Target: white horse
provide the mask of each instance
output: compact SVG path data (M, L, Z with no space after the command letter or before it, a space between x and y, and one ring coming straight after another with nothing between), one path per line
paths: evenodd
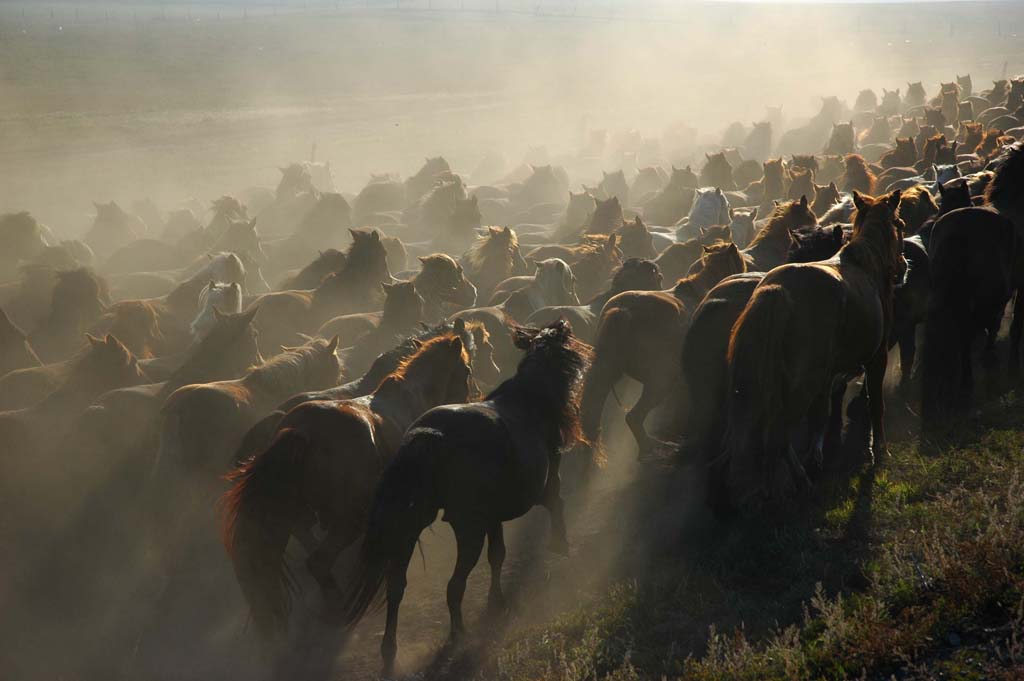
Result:
M217 313L226 314L236 314L242 312L242 291L239 282L225 283L219 283L212 280L200 292L198 302L198 312L190 326L191 334L194 342L201 340L217 321Z
M720 188L703 188L696 191L694 201L688 216L680 224L677 234L678 241L699 237L702 229L718 225L727 225L731 223L729 212L729 203L727 198Z

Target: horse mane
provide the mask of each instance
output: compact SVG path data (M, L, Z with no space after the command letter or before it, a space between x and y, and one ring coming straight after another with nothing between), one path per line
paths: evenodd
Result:
M1024 143L1018 142L1008 147L1001 157L1001 161L994 172L994 176L988 185L985 192L985 200L998 211L1010 219L1018 225L1024 225Z
M898 217L884 225L878 211L870 210L878 205L890 200L893 195L900 196L898 190L892 194L882 196L876 200L869 196L862 196L863 200L867 201L866 210L862 210L859 206L854 215L853 232L848 242L840 249L839 256L842 262L853 264L874 274L884 286L891 286L895 284L886 274L885 254L880 252L879 245L872 236L883 231L893 225L898 228L902 228L902 222Z
M873 191L874 185L876 179L874 174L870 170L864 157L859 154L847 154L844 158L846 180L844 184L848 185L843 189L850 189L855 188L866 193ZM855 186L850 184L851 180L860 184Z
M397 365L380 383L374 392L376 394L401 386L419 366L433 364L436 356L448 350L453 340L458 339L461 343L462 337L453 331L445 331L440 334L424 342L419 343L416 350L399 361ZM465 345L462 343L461 357L468 367L471 361L471 356Z
M719 240L703 248L702 254L699 260L700 266L694 273L679 279L673 288L673 295L680 299L695 286L703 283L705 279L712 279L716 282L732 273L741 273L746 271L746 263L735 244L730 241ZM717 266L720 260L724 264L720 267Z
M479 271L491 257L498 257L502 259L506 271L510 271L513 265L514 252L518 247L518 237L515 231L507 227L503 229L489 227L486 234L478 236L465 255L466 261L474 271Z
M513 401L526 408L535 419L530 425L540 430L547 445L553 449L567 447L577 443L588 445L580 425L580 399L582 395L582 378L592 356L592 349L572 335L570 325L562 319L540 329L510 324L516 346L526 351L513 377L505 381L483 399L490 402L505 400Z

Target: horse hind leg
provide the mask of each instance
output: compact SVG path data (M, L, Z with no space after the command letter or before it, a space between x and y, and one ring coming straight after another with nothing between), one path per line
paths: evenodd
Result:
M564 516L564 505L560 489L560 464L561 452L555 452L550 459L548 475L543 495L542 505L548 510L551 524L548 549L559 555L568 556L569 552L569 546Z
M416 539L404 543L395 560L388 565L386 573L386 599L387 603L385 631L381 645L381 653L383 661L383 676L387 677L393 675L397 653L397 631L399 610L407 582L407 569L416 545Z
M501 522L497 522L487 531L487 557L490 570L490 582L487 605L488 612L495 615L503 613L506 608L506 602L501 587L501 571L506 555L506 547L503 532L503 526Z
M649 457L658 441L646 433L645 422L650 412L664 400L665 392L660 386L655 386L650 383L645 383L640 398L627 414L625 418L627 425L631 431L638 445L638 458L642 460Z
M463 524L453 525L457 543L457 556L455 568L447 586L447 603L449 610L451 625L450 643L458 643L465 631L462 613L462 604L465 592L467 579L478 561L482 551L486 532L481 528L473 524Z
M313 550L308 557L306 563L307 568L320 586L326 600L330 601L340 595L338 587L332 573L332 568L341 552L356 541L360 535L361 529L356 523L336 523L331 525L326 536Z

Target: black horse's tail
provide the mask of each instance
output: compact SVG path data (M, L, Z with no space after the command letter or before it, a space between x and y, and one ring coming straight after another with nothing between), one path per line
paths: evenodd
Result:
M350 582L351 589L345 598L338 616L339 623L346 627L354 626L369 611L378 609L383 603L385 581L391 571L404 580L405 570L421 530L431 523L437 515L438 503L429 482L432 478L436 455L443 447L443 434L438 431L424 428L411 430L392 461L385 470L377 487L361 552L360 561Z
M261 635L270 636L285 628L296 585L285 560L285 551L291 531L302 508L299 487L309 446L308 438L296 430L287 427L277 435L265 450L243 463L226 477L233 485L220 500L223 516L222 539L245 597L251 609L254 624Z

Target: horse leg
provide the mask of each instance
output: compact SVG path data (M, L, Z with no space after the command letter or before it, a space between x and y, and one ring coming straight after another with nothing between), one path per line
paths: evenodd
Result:
M1024 290L1018 288L1014 300L1013 316L1010 331L1010 346L1009 369L1013 375L1018 375L1020 371L1020 349L1022 334L1024 331Z
M867 393L872 431L872 443L868 453L872 464L877 454L888 455L887 443L884 425L884 405L883 384L887 363L887 352L884 344L866 367L865 386Z
M333 565L342 551L356 541L361 533L361 529L357 523L332 523L325 538L308 557L306 562L307 568L319 584L326 600L338 594L338 588L331 571Z
M388 565L386 575L386 595L387 605L385 630L381 646L381 652L384 668L383 676L392 676L394 669L394 665L397 652L397 636L398 614L407 581L406 574L411 557L417 541L413 539L405 544L397 554L394 560Z
M906 397L910 388L916 354L916 325L913 324L901 331L898 339L900 358L900 379L898 387L899 392Z
M847 380L843 378L836 378L833 383L831 390L828 423L823 444L823 451L834 452L840 452L842 445L843 411L843 402L847 387Z
M665 392L660 386L656 386L651 383L645 383L640 398L633 407L626 415L625 420L638 445L638 458L642 460L648 456L656 443L655 439L648 435L644 426L646 419L650 412L663 401Z
M503 532L503 526L501 522L497 522L487 531L487 541L488 545L487 554L488 563L490 568L490 583L487 607L488 611L494 614L500 614L505 610L506 605L501 586L501 571L506 555L506 549Z
M462 604L468 576L476 565L482 550L486 532L478 526L461 523L453 526L457 542L457 558L455 568L447 586L447 604L449 609L451 624L451 632L450 637L451 643L456 643L461 637L465 630L462 616Z
M550 536L548 548L553 552L563 556L569 556L569 547L564 516L564 503L561 497L560 488L560 467L561 451L554 451L549 460L549 466L542 504L549 511L550 521Z

